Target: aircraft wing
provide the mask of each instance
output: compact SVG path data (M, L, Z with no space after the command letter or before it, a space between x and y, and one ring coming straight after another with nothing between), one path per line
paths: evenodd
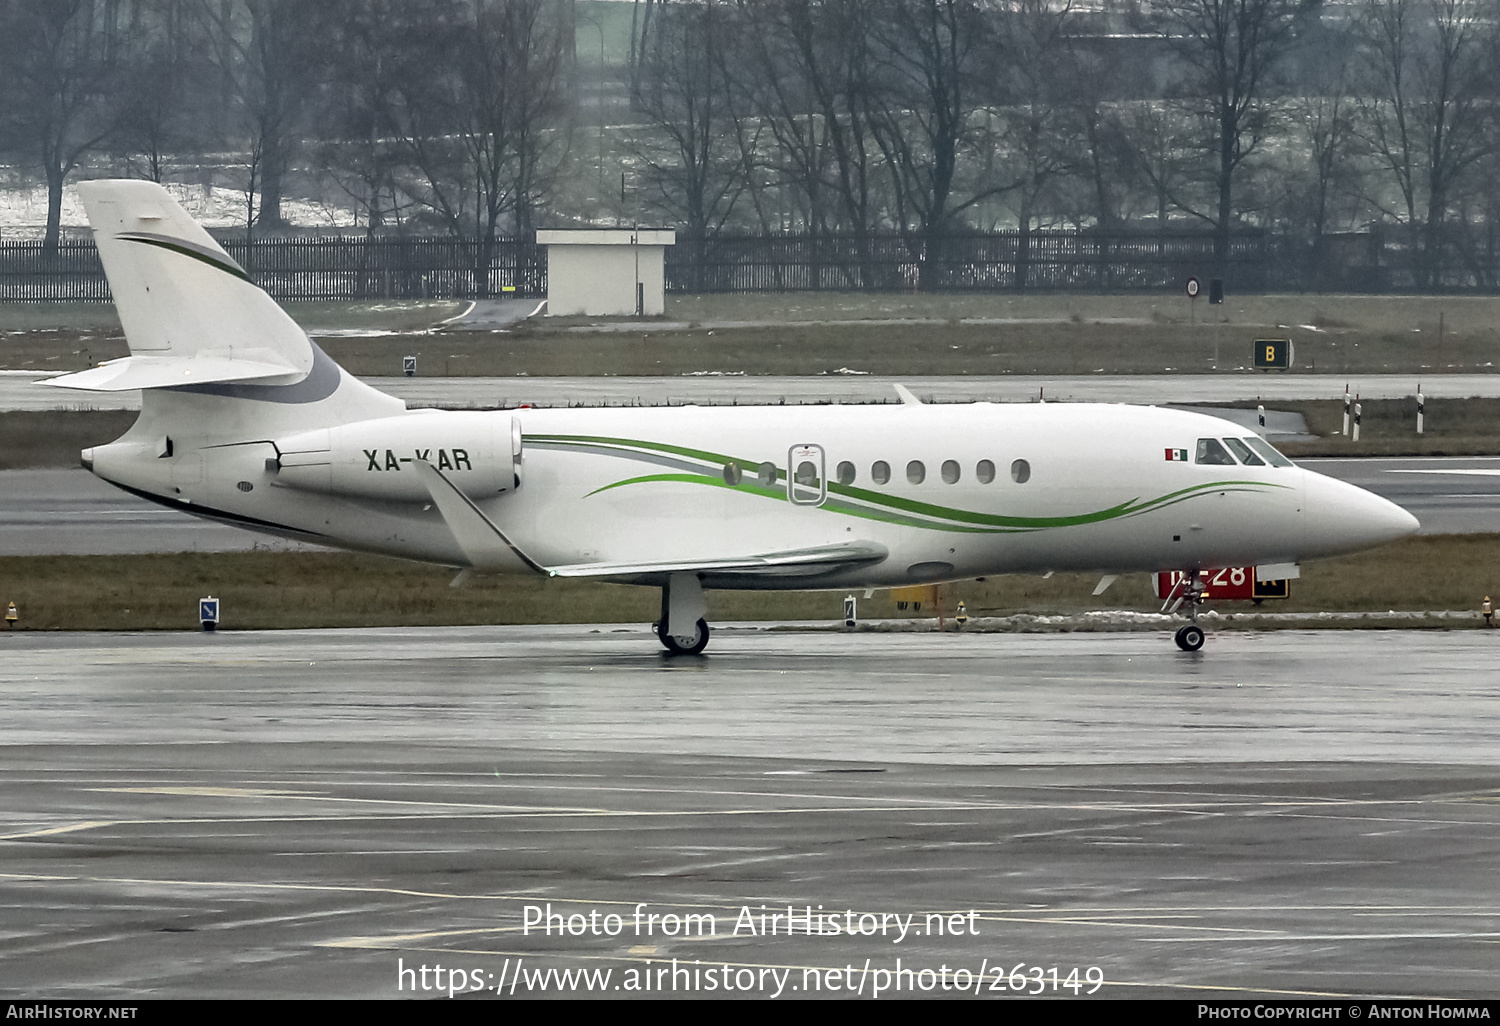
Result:
M679 572L695 572L751 576L808 576L875 563L887 558L888 550L882 545L869 542L853 542L847 544L765 553L741 557L694 559L664 562L611 564L601 563L567 565L549 568L549 575L561 577L614 577Z
M481 509L429 462L414 459L412 466L417 470L461 550L474 568L481 570L514 569L517 563L552 577L622 577L687 572L757 576L811 576L880 562L888 556L888 549L876 543L855 541L843 544L738 556L635 563L590 563L545 567L523 553Z
M474 569L485 571L513 571L523 566L538 572L551 574L549 570L530 559L459 489L427 460L413 460L410 466L418 473L459 547Z

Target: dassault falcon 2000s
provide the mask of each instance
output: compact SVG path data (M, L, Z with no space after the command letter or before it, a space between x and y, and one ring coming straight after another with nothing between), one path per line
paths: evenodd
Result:
M1084 404L924 405L905 392L900 406L504 410L474 413L414 410L343 372L160 186L142 181L97 181L79 187L132 355L49 383L88 390L142 390L142 415L123 438L85 451L82 462L98 476L140 497L248 529L478 571L594 578L663 588L658 637L670 653L698 653L708 641L704 589L876 589L1016 572L1182 570L1258 566L1264 578L1293 576L1304 559L1354 551L1408 535L1419 527L1411 514L1375 495L1295 466L1258 436L1220 418L1153 408ZM1204 643L1194 618L1176 637L1186 650Z

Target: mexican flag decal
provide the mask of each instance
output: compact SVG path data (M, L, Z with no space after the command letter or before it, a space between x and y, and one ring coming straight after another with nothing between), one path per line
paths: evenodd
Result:
M1169 448L1165 450L1165 459L1170 462L1175 461L1186 462L1188 459L1188 453L1186 449L1175 449Z

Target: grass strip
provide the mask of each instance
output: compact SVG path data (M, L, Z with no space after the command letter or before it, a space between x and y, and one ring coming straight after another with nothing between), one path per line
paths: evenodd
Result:
M659 613L659 591L650 588L530 577L479 577L455 589L452 570L373 556L338 553L247 552L68 557L0 557L0 603L16 602L21 616L14 630L195 630L198 598L212 594L221 598L224 629L257 629L502 624L652 622ZM1308 564L1288 600L1263 603L1266 612L1477 609L1484 595L1500 597L1500 534L1413 537L1371 552ZM1008 575L944 586L943 606L950 613L961 599L973 616L1073 612L1094 609L1157 610L1147 574L1123 575L1103 597L1091 596L1097 575L1057 574L1050 578ZM710 621L810 619L840 619L842 592L709 592ZM869 599L859 596L861 617L932 616L932 605L898 612L888 591ZM1249 610L1249 603L1225 603L1222 610Z
M418 375L676 375L697 371L784 375L831 373L845 369L885 375L1209 373L1248 370L1255 339L1281 336L1295 341L1297 371L1336 375L1393 371L1428 376L1438 373L1495 372L1500 361L1500 297L1319 296L1315 295L1235 296L1222 306L1194 305L1174 294L890 294L672 295L661 320L614 319L600 332L600 318L536 318L502 330L431 330L467 304L456 302L290 303L287 308L347 370L358 375L399 375L405 354L418 357ZM127 353L117 322L107 304L0 304L0 369L75 371Z

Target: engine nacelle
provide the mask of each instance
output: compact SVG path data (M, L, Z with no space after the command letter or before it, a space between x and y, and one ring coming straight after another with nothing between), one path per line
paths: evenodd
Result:
M469 498L479 501L519 488L522 453L520 420L496 412L436 412L370 420L307 432L274 441L278 457L266 462L278 485L311 491L390 501L430 502L430 494L411 466L418 460L429 462Z

